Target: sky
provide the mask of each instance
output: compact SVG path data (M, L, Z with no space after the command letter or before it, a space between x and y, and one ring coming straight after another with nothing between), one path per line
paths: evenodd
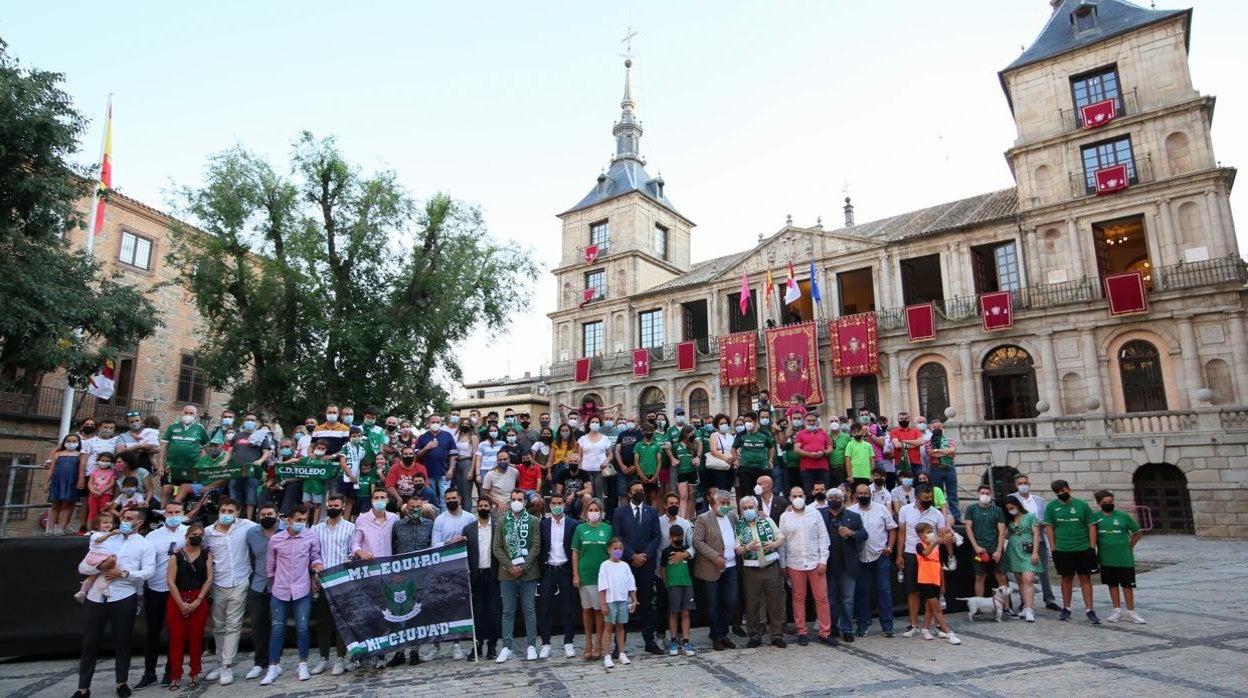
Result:
M622 38L634 28L634 94L645 131L640 145L651 175L662 173L670 201L694 223L693 261L748 248L783 227L787 214L798 225L840 226L846 189L862 222L1014 185L1003 154L1017 135L996 74L1031 43L1051 14L1047 0L706 2L366 2L75 3L52 1L9 4L0 20L0 36L25 64L66 74L66 90L93 123L83 142L82 163L97 160L107 95L114 95L113 172L116 189L157 208L170 208L170 188L200 183L206 157L239 143L283 164L299 131L336 136L347 156L367 169L391 169L418 199L441 191L482 206L492 235L530 247L543 270L528 307L501 335L476 335L460 349L466 381L536 373L550 362L550 312L557 296L549 270L559 259L561 228L556 215L584 197L609 161L623 83ZM1217 98L1212 140L1220 163L1232 166L1248 161L1248 102L1242 67L1248 65L1248 3L1237 0L1160 1L1160 9L1194 7L1190 60L1195 88ZM1232 196L1232 212L1242 213L1248 197L1242 184Z

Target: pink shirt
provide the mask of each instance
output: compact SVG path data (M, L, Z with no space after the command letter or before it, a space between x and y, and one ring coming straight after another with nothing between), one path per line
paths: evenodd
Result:
M379 523L372 509L359 516L355 522L355 532L351 548L351 555L361 551L370 553L375 557L386 557L392 555L392 530L398 519L397 513L385 512L385 519Z
M829 435L820 429L811 431L804 428L794 436L794 442L797 448L807 452L821 451L831 449L832 445ZM800 463L800 470L829 470L828 462L826 457L810 458L802 456Z
M266 576L272 580L272 595L280 600L291 601L305 597L311 592L309 571L313 565L322 564L319 542L316 534L306 529L297 536L292 536L288 528L273 535L269 540L266 563Z
M111 497L113 488L116 481L116 474L113 469L97 468L91 474L90 478L92 486L98 491Z

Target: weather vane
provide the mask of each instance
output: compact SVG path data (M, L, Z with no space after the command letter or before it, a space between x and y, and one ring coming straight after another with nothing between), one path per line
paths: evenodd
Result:
M625 36L620 42L625 45L625 50L624 57L627 59L633 59L632 39L638 34L630 25Z

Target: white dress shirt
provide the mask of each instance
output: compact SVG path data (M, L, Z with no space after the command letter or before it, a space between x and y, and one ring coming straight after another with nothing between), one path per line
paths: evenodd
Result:
M897 525L893 518L890 510L879 503L873 502L868 508L864 509L858 504L847 507L847 511L858 514L862 520L864 528L867 533L867 538L860 551L860 561L866 563L872 562L879 558L887 544L889 530L896 529Z
M153 591L162 592L168 592L167 572L170 556L183 548L185 544L188 525L179 525L175 530L163 525L147 535L147 539L154 549L155 557L155 564L153 575L147 580L147 587Z
M339 522L332 526L327 521L323 521L311 527L319 542L322 564L327 568L340 565L346 562L350 555L355 532L355 525L351 522L340 518Z
M492 554L492 537L493 525L488 523L484 526L478 521L477 535L478 541L478 570L490 570Z
M720 530L724 545L724 552L723 556L725 563L725 569L734 567L736 563L736 551L737 541L735 531L730 521L728 516L715 516Z
M107 599L103 597L96 586L92 585L87 597L92 602L100 603L116 601L130 597L139 591L155 571L155 554L151 543L137 532L124 537L116 536L109 539L103 546L117 557L115 569L128 574L112 580L109 585L109 594ZM79 573L85 575L102 574L99 568L80 562Z
M818 564L826 564L830 543L828 532L820 513L809 508L799 513L796 509L782 513L780 520L780 531L786 541L784 548L785 566L791 569L802 571L814 570Z
M552 516L550 519L551 523L550 528L550 550L547 564L554 565L562 565L568 562L563 543L567 521L566 515L557 517Z
M247 532L259 524L244 519L236 519L225 533L219 531L216 524L205 529L204 545L212 555L214 566L213 587L232 588L242 584L249 584L251 573L250 554L246 539Z

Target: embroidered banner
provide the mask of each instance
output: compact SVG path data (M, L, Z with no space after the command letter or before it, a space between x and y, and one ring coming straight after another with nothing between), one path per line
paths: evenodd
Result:
M589 381L591 364L591 358L585 358L577 359L575 367L574 379L576 383L585 383Z
M589 245L585 250L585 257L586 263L591 264L595 262L599 254L599 245Z
M331 460L320 460L310 457L306 457L290 463L279 463L275 465L274 471L277 479L326 480L341 472L337 459Z
M862 313L833 319L829 323L829 333L832 350L834 375L840 377L874 375L879 371L877 332L877 319L875 313Z
M1116 116L1116 101L1112 99L1105 100L1085 105L1080 108L1084 129L1093 129L1104 125L1113 120Z
M649 349L637 349L633 351L633 368L635 377L644 377L649 375L650 362Z
M817 329L815 323L810 322L766 330L766 341L769 383L772 401L777 404L789 404L795 394L803 395L807 406L817 405L823 402L819 367Z
M1013 324L1012 317L1012 293L1008 291L991 293L980 295L980 306L983 319L983 326L985 330L994 330L1011 328Z
M1119 165L1095 171L1094 175L1097 195L1102 195L1125 189L1129 186L1128 174L1126 165Z
M757 334L753 331L732 334L721 338L719 344L721 386L748 386L756 384L757 368Z
M1104 277L1104 283L1111 316L1147 312L1148 308L1145 287L1142 273L1137 271Z
M677 348L678 372L687 372L696 370L696 341L687 341L679 344Z
M469 640L474 637L474 621L471 605L471 585L465 544L461 542L389 557L347 562L324 570L319 577L338 631L350 654L355 657L381 654L413 646L438 642Z
M905 313L906 325L910 342L929 340L935 338L934 306L930 303L905 307Z

